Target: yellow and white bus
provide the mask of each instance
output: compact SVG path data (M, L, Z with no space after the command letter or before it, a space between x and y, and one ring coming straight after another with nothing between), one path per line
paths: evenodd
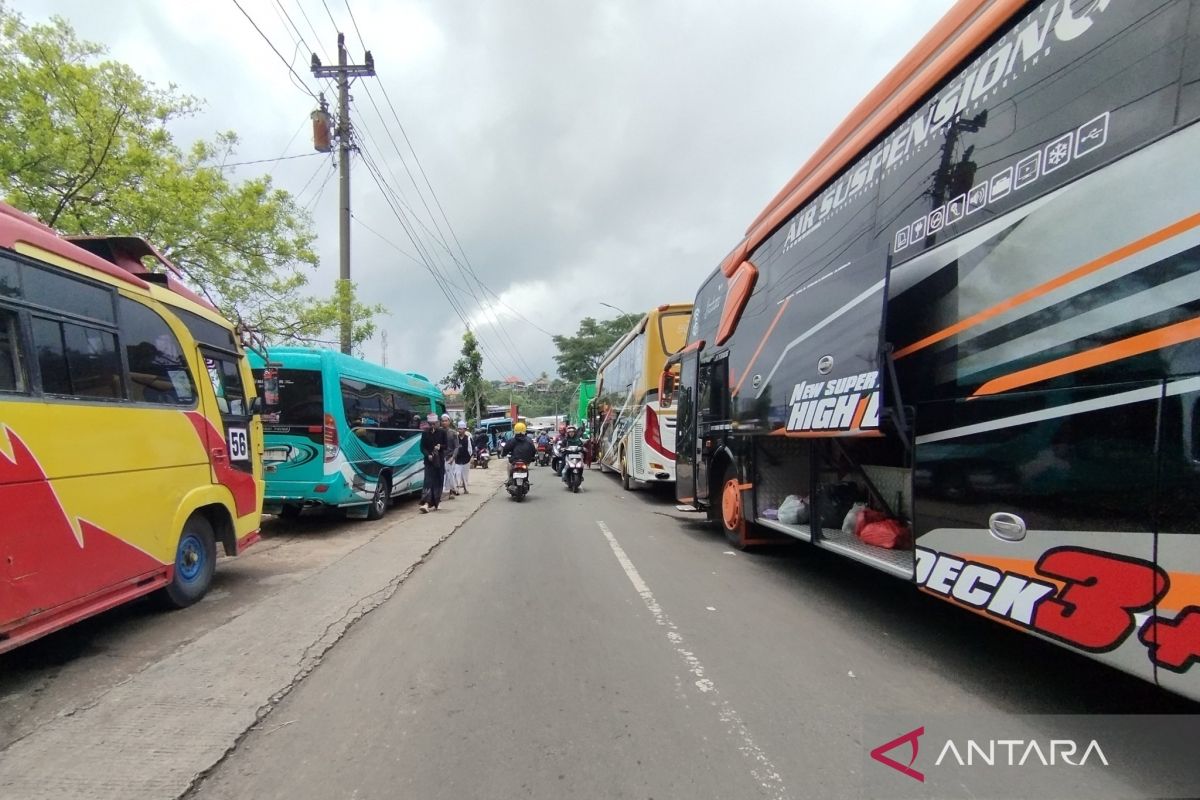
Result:
M632 489L635 484L670 483L675 480L675 413L671 405L658 405L659 378L667 359L684 345L692 307L690 303L661 305L645 314L603 357L598 368L591 420L593 453L602 470L617 471L626 490Z
M175 268L144 240L134 237L86 237L69 240L13 208L0 203L0 653L139 596L159 590L167 604L182 608L202 598L213 579L217 543L234 556L258 539L263 488L261 469L262 431L252 377L233 325L166 271L153 273L142 262L153 258L169 271Z

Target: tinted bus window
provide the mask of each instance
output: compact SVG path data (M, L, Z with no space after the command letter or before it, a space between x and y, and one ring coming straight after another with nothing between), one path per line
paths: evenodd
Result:
M26 301L68 313L114 323L113 296L116 292L107 288L86 283L80 280L36 268L25 266L22 270L23 277L22 284L23 297Z
M16 298L20 297L20 287L18 267L15 263L5 260L0 260L0 297L11 298Z
M196 314L183 309L175 308L174 312L188 329L197 342L236 352L236 345L231 331Z
M192 405L196 401L195 385L183 355L182 347L165 321L151 309L134 301L121 298L121 335L129 366L132 399L141 402L175 405Z
M123 399L124 394L120 363L117 355L116 338L112 333L71 323L62 323L66 348L68 373L71 384L71 392L74 396Z
M324 410L321 372L311 370L279 369L277 373L278 379L279 402L275 411L263 419L273 426L322 427ZM255 381L261 395L263 386L263 369L254 370Z
M16 312L0 308L0 391L15 392L27 392L27 381L20 350L18 320ZM3 291L3 266L0 262L0 292Z
M32 326L33 340L39 366L42 390L48 394L70 395L70 385L67 372L65 350L63 345L61 328L58 322L41 318L34 318Z
M205 363L221 413L244 417L247 413L247 405L245 399L245 391L238 368L237 362L228 357L210 355L205 357Z
M115 339L111 333L70 323L35 317L33 321L33 337L40 369L42 390L49 394L84 397L119 398L124 397Z

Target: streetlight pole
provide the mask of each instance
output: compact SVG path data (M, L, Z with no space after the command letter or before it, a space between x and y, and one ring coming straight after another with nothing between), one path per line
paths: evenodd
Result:
M599 305L607 307L617 311L624 316L632 316L632 315L620 308L608 303L598 301Z

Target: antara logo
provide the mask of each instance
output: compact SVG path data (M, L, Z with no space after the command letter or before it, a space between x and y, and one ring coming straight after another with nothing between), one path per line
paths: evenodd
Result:
M1051 739L1047 741L1032 739L979 739L969 738L962 740L947 738L934 762L935 767L953 764L961 767L984 766L997 766L1020 767L1028 765L1050 767L1062 765L1077 767L1088 765L1089 758L1108 767L1109 762L1097 740L1092 739L1084 746L1072 739ZM926 733L923 725L870 750L870 758L914 780L925 783L926 774L914 768L920 749L920 737ZM893 750L908 747L907 763L903 763L889 755Z

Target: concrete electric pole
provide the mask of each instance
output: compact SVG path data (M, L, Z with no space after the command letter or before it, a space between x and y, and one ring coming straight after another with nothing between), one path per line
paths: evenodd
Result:
M337 40L338 52L338 66L323 66L316 54L312 53L311 72L318 78L332 78L336 80L338 91L338 120L335 132L339 149L340 189L339 225L340 235L340 277L339 288L340 314L340 346L343 353L350 354L352 329L350 279L350 165L349 156L352 145L351 126L349 112L349 86L351 77L375 76L373 57L369 51L365 52L364 65L349 64L343 34L339 32Z

